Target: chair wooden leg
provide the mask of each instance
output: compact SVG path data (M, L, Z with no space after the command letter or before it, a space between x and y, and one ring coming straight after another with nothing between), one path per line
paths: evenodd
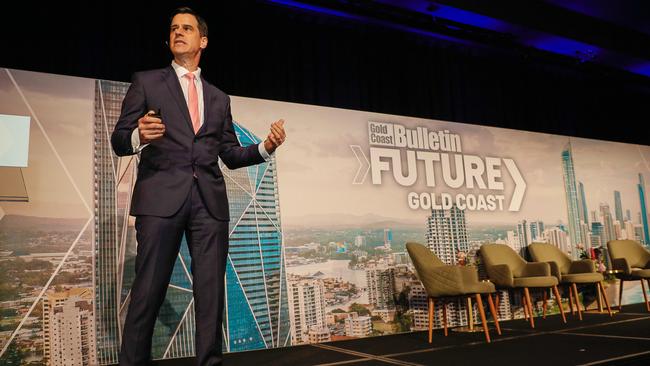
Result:
M543 319L546 319L547 307L547 302L548 296L547 289L543 289Z
M524 287L524 292L526 300L527 305L529 310L530 322L532 328L535 328L534 320L532 303L531 300L529 290L527 287Z
M570 285L567 287L569 294L569 299L571 315L575 316L574 302L574 298L572 289Z
M579 320L583 320L582 315L582 310L580 306L579 294L577 289L577 285L574 283L570 285L572 289L574 294L575 300L576 305L579 318Z
M646 306L648 312L650 312L650 304L648 301L645 284L643 279L640 280L642 286L642 290ZM650 287L650 282L649 285Z
M495 294L495 307L498 311L499 308L500 296L500 291L496 291Z
M448 335L447 320L447 302L445 301L443 301L443 319L444 335L446 336Z
M494 319L495 324L498 334L501 335L501 333L498 316L497 309L496 311L495 305L492 298L492 294L488 294L488 304L490 308L490 310ZM497 298L498 300L498 295Z
M431 345L432 341L432 332L433 326L434 312L435 308L434 299L430 297L429 300L428 308L429 312L429 322L428 337L428 341Z
M525 297L522 290L519 297L521 301L519 302L521 302L524 309L525 320L528 322L529 322L529 318L528 307L526 302Z
M619 298L618 307L619 312L622 311L622 301L624 284L624 280L622 278L619 283Z
M598 285L603 296L603 299L605 303L605 305L608 311L609 316L612 317L612 313L608 299L603 285L602 282L598 282Z
M491 342L485 314L482 302L481 295L476 293L476 297L477 305L481 319L486 339L487 343Z
M553 286L553 290L555 295L559 310L560 311L563 322L564 323L566 323L566 318L563 307L561 298L557 286Z
M597 293L597 298L598 310L601 314L603 312L602 295L600 285L599 287L597 283L596 285Z

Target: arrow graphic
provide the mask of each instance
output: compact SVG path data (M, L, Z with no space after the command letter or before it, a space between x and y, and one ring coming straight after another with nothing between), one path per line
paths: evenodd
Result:
M358 185L364 183L365 179L368 174L370 168L370 164L368 160L363 151L359 145L349 145L352 150L359 163L359 167L355 176L353 180L353 184Z
M519 211L527 185L515 163L512 159L503 159L504 162L508 170L516 185L510 202L509 211Z

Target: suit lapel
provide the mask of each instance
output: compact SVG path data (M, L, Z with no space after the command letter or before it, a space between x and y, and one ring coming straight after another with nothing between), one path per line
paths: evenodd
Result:
M165 80L167 86L172 96L180 110L186 122L186 124L192 134L194 133L189 112L178 78L172 66L170 66L166 69L167 73L163 76Z

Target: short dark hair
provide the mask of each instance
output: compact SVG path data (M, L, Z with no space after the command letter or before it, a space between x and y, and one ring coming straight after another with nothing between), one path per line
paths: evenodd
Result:
M196 18L198 25L200 35L207 37L208 35L208 27L207 23L197 12L192 9L188 7L179 7L173 11L170 17L170 23L176 15L181 14L188 14L192 15Z

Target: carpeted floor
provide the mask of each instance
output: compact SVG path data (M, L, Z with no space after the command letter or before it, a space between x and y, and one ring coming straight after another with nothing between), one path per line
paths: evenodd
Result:
M306 365L347 365L358 366L381 365L548 365L650 365L650 313L646 312L643 304L625 306L622 313L617 313L611 318L606 314L585 313L582 321L570 314L567 318L567 324L563 324L559 316L550 316L546 319L536 318L536 328L532 330L525 320L501 321L502 335L496 335L496 329L491 327L492 344L486 343L482 332L472 333L450 332L448 337L444 337L441 330L434 330L433 344L428 344L426 331L301 346L225 354L225 366ZM194 365L194 358L159 361L153 363L158 366Z

